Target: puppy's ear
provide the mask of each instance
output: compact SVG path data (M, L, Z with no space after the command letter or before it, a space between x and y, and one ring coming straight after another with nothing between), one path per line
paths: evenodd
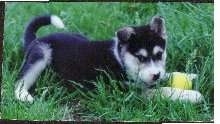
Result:
M135 34L134 29L131 27L125 27L121 29L119 29L116 33L116 35L119 40L119 42L123 43L127 43L128 41L131 37L131 36Z
M151 30L152 30L156 33L160 35L160 37L162 37L164 39L168 38L167 37L166 32L165 21L163 17L159 16L154 16L151 21L150 24L150 26Z

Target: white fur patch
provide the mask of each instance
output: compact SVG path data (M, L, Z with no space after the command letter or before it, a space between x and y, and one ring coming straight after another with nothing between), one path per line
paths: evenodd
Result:
M29 88L33 85L37 78L40 74L46 67L50 62L51 60L51 52L52 52L50 48L49 49L47 45L43 45L39 47L42 49L44 56L44 58L39 60L30 67L25 74L17 83L17 85L15 91L15 97L19 100L23 101L27 101L31 103L32 103L34 99L33 98L29 92L28 93Z
M52 24L58 28L64 28L65 27L63 22L62 21L58 16L54 15L52 15L51 18L51 24Z
M141 56L147 57L148 53L147 52L145 49L141 49L135 54L139 55L143 55Z
M116 59L120 64L122 67L123 65L121 61L121 58L119 57L118 46L118 38L116 37L113 38L114 42L114 45L112 49L115 57L116 57Z
M159 52L163 52L163 49L161 47L157 46L155 46L153 50L153 54L155 55Z
M134 80L134 81L138 81L139 66L139 62L138 59L128 52L125 52L124 56L123 54L124 66L125 66L128 77Z

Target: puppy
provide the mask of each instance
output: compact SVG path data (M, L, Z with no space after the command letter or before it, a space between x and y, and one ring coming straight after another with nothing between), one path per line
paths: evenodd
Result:
M165 22L163 18L159 16L154 16L149 24L138 26L130 26L119 29L116 33L115 37L109 40L101 41L91 41L83 35L72 33L55 33L42 37L37 37L36 32L40 27L51 24L59 28L64 28L64 25L60 18L54 15L46 15L34 18L28 25L25 31L24 38L24 46L25 58L16 82L15 91L15 95L18 100L32 102L34 99L29 92L29 90L43 70L50 65L64 80L72 80L87 86L92 86L92 84L87 81L95 80L98 75L100 75L100 70L104 70L114 75L117 80L124 80L126 85L130 85L134 83L141 87L148 87L156 84L155 80L161 79L165 73L166 49L166 35Z

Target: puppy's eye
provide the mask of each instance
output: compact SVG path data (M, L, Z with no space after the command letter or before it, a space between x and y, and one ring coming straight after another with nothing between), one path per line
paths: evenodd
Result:
M147 60L147 57L145 57L141 55L135 55L141 63L142 62L143 62Z
M158 52L154 57L154 60L160 60L162 57L162 52Z

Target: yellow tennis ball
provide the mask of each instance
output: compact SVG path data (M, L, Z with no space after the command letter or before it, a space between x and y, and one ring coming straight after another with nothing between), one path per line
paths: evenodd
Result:
M173 72L168 81L170 86L176 88L184 89L189 90L193 89L192 88L192 82L190 78L184 73L177 72Z

